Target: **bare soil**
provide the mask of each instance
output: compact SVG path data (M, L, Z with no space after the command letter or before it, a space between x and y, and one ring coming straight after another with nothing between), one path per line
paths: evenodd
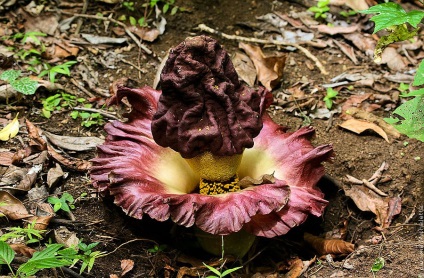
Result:
M240 261L245 264L243 269L235 273L232 277L285 277L286 267L293 258L298 257L305 261L315 257L314 251L304 243L302 233L307 232L318 235L334 230L344 221L348 222L346 241L354 243L358 251L330 262L324 258L310 267L301 277L424 277L423 224L424 146L421 142L405 137L387 142L373 132L358 135L337 127L342 121L336 114L331 123L327 120L312 119L311 125L316 129L315 145L332 143L336 154L334 163L325 165L329 179L324 179L320 185L330 202L323 216L319 219L312 217L302 226L293 230L287 235L271 239L258 239L249 254ZM120 260L133 259L136 267L124 277L175 277L182 267L191 267L200 262L212 263L218 260L201 251L195 241L192 230L174 226L171 222L159 223L146 218L140 221L129 218L108 199L99 198L91 186L87 173L71 172L62 187L75 196L88 191L90 199L77 203L74 212L77 221L66 226L87 242L101 242L97 249L112 253L97 260L93 269L86 277L105 277L120 273ZM140 79L138 70L126 63L119 63L119 69L108 69L92 63L102 80L101 86L104 90L115 80L124 77L130 77L140 85L152 85L160 61L157 57L163 57L169 48L176 45L189 36L201 33L194 28L199 24L203 23L225 33L254 37L253 30L237 25L242 22L255 21L255 17L277 10L282 13L307 10L303 5L290 1L281 1L277 3L270 1L210 1L189 0L176 2L182 6L189 8L190 12L179 12L173 16L167 16L168 22L165 33L152 43L146 44L155 54L147 55L135 48L125 54L125 60L130 61L145 70ZM374 214L360 211L343 190L345 174L361 179L368 179L384 161L390 166L386 173L392 179L379 185L380 189L392 196L399 196L402 201L402 210L389 227L382 232L377 230ZM369 58L364 58L355 66L339 49L306 47L327 67L330 75L322 75L317 67L299 51L287 52L288 57L285 70L282 86L274 91L275 95L302 80L318 84L324 84L347 69L356 67L360 70L375 72L386 72L387 68L375 65ZM33 98L27 97L19 105L25 107L22 114L43 129L56 134L105 137L105 133L101 127L83 128L65 113L55 114L49 121L41 117L39 111L41 107L37 101L41 95ZM269 111L275 121L293 131L302 125L303 119L275 104ZM103 28L96 20L84 19L82 33L96 33ZM238 49L238 42L213 35L232 54ZM107 5L90 1L88 13L92 14L110 9ZM374 274L369 271L377 257L383 257L387 264L378 272ZM19 140L14 140L9 143L0 143L0 147L7 148L19 146ZM157 245L167 245L163 251L152 253L147 250ZM87 159L95 157L94 151L81 154L72 154ZM78 91L66 78L58 81L68 87ZM372 112L385 117L390 113L382 109ZM82 54L95 55L87 48L83 47ZM230 268L240 264L230 260L226 266ZM355 90L373 93L370 88L364 87ZM376 244L371 243L379 235L384 239ZM48 228L54 229L62 225L52 222ZM270 46L266 51L273 52L277 49ZM349 95L342 95L339 101L347 99ZM45 97L49 92L41 92ZM421 156L421 160L413 159Z

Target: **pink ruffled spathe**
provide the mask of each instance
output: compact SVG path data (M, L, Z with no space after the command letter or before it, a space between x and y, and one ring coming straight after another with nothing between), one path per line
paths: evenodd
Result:
M304 222L309 214L320 216L327 204L316 184L325 173L321 162L331 159L333 151L331 145L326 145L315 148L308 142L314 131L311 127L305 127L293 133L285 132L283 128L273 122L266 112L262 115L263 127L258 135L254 139L254 146L244 151L242 161L238 171L239 178L249 177L259 180L264 174L274 175L275 182L250 186L240 191L217 195L203 195L196 193L199 178L180 154L170 148L164 148L154 142L151 130L151 122L157 108L161 92L148 87L134 89L126 87L122 82L117 82L114 89L116 93L112 98L111 102L120 102L125 96L133 109L127 116L128 122L113 121L104 127L108 134L105 143L98 148L98 157L92 160L91 177L94 185L100 192L113 196L115 204L119 206L130 216L140 219L146 214L157 221L165 221L170 219L179 225L190 227L194 225L208 233L218 235L227 235L243 229L255 235L267 237L272 237L285 234L292 228ZM262 101L263 106L269 102Z

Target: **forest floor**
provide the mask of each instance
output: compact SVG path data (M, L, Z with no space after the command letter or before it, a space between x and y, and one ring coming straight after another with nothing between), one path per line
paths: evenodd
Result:
M400 103L401 83L412 83L414 70L424 55L423 41L396 43L382 64L374 63L372 55L376 40L369 17L357 13L348 17L341 16L339 12L352 10L346 5L330 6L330 19L343 27L331 31L322 19L316 20L307 10L315 1L203 1L197 0L175 1L181 8L172 16L169 11L164 15L167 23L163 34L153 34L153 41L143 40L143 50L134 41L141 33L140 28L126 27L135 37L131 38L121 25L98 18L89 18L85 15L112 17L117 20L121 15L132 16L137 20L145 15L145 9L136 4L139 12L105 1L87 1L88 6L84 11L83 0L70 2L58 1L41 5L41 1L18 1L0 11L0 53L3 64L0 72L11 69L21 70L24 75L38 75L29 69L32 58L42 62L33 66L39 73L44 62L56 65L71 61L79 61L70 68L70 75L57 74L53 83L44 75L44 82L32 96L0 91L0 125L6 125L19 113L21 128L17 136L0 144L0 188L14 194L33 214L34 204L34 189L44 188L45 194L52 195L69 192L75 200L71 214L59 210L45 227L50 235L65 227L71 235L87 243L100 242L96 249L108 255L97 259L90 273L82 273L83 277L121 277L121 260L132 260L134 268L123 277L205 277L210 274L201 262L217 267L221 265L220 260L201 251L195 241L192 230L175 227L171 222L159 223L150 219L136 220L127 216L107 198L100 198L91 184L87 166L66 158L73 157L86 162L97 155L95 149L80 151L75 141L66 148L55 146L57 157L50 152L42 162L42 168L22 190L10 189L20 184L23 177L10 179L17 166L27 172L37 164L26 157L16 163L16 154L28 156L27 147L32 146L34 155L34 136L26 127L25 118L40 129L55 135L106 138L103 123L117 118L121 119L122 107L104 108L112 82L124 77L131 78L136 86L152 86L162 59L169 49L190 36L204 34L216 38L230 54L243 53L239 45L240 36L257 40L292 36L294 46L244 42L260 47L271 62L285 56L284 74L271 80L261 79L262 84L272 87L274 102L268 112L276 122L294 131L306 123L316 129L313 145L332 143L335 151L334 163L325 163L327 176L319 185L330 204L321 218L310 217L307 222L283 236L271 239L259 238L245 258L236 260L228 259L224 267L231 268L242 265L242 269L232 273L233 277L360 277L424 277L424 163L424 143L388 131L381 123ZM355 245L355 251L343 256L320 256L302 239L305 232L318 236L330 235ZM86 114L93 122L84 122L82 111L73 119L69 114L74 110L66 106L64 95L49 119L43 116L43 99L62 93L82 98L77 107L89 102L94 110ZM387 197L372 193L358 199L358 188L348 176L367 181L379 169L383 169L378 187ZM36 36L47 49L43 54L26 53L41 47L32 39L25 42L14 34L28 34L33 31L44 32L47 36ZM371 128L360 134L341 127L349 119L373 124ZM0 219L2 234L6 233L10 227L22 225L23 219ZM77 277L78 268L72 272L39 272L40 277ZM338 92L329 111L323 100L329 86ZM385 210L374 212L360 210L357 201L365 205L382 204ZM59 165L64 170L51 182L47 173ZM372 273L371 269L378 258L383 258L386 264L379 270ZM413 2L401 3L406 10L423 9ZM212 34L198 28L201 23L221 33ZM96 36L89 41L88 35L106 37L106 42L101 43ZM360 109L352 116L345 113L352 108ZM97 115L88 114L103 111L102 121ZM148 19L155 21L155 10ZM366 5L368 1L357 1L358 5ZM237 37L224 38L223 33ZM320 67L310 56L321 62ZM66 22L74 14L74 21ZM293 270L300 264L300 271Z

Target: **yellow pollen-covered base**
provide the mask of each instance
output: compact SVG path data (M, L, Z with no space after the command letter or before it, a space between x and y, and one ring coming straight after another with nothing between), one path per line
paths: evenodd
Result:
M226 181L212 181L201 178L199 188L199 193L205 195L213 195L224 194L226 193L240 191L240 186L238 185L239 179L237 175L234 175L230 180Z

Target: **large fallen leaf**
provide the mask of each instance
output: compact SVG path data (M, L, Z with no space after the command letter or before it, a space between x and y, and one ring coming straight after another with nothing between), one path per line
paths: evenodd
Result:
M340 239L325 239L305 232L304 236L304 240L312 246L316 250L319 255L325 255L329 254L336 255L346 255L352 253L354 250L354 244L344 241Z
M360 134L366 130L372 130L374 131L382 137L388 142L389 142L388 136L384 130L378 126L376 124L361 120L353 119L351 119L347 120L338 126L351 131L355 133Z
M392 220L394 216L398 215L401 211L401 201L399 197L381 197L376 193L370 190L366 187L361 185L356 185L350 188L344 187L345 194L352 199L358 208L362 211L368 211L374 213L376 216L375 222L380 225L381 228L385 228L389 227Z
M254 64L257 72L258 80L265 87L269 90L271 90L277 86L280 82L283 75L283 70L285 65L286 55L272 56L266 57L262 51L260 47L240 42L239 47L244 50L249 57L250 57Z
M57 165L53 168L50 168L47 174L47 183L49 187L50 188L56 185L61 179L65 174L61 168L59 164L55 164Z
M0 131L0 140L4 141L8 141L10 139L14 137L18 134L19 130L18 114L16 117L7 125L1 130Z
M101 145L105 141L97 137L82 137L64 136L56 135L46 131L43 131L43 133L47 138L50 142L59 147L64 149L76 151L84 151L91 150L95 149L97 145Z
M314 26L314 28L317 28L318 32L327 34L331 35L340 34L346 34L353 33L358 30L359 26L360 25L342 26L331 26L322 24L320 25Z
M408 63L405 61L403 57L399 54L395 48L391 47L386 47L382 53L381 60L380 64L387 64L387 65L391 70L398 71L402 71L406 68Z
M246 55L240 52L236 52L234 56L232 57L232 61L239 77L244 81L251 87L253 87L255 83L256 77L257 76L255 67L253 63L250 58Z
M9 220L17 220L30 217L32 215L28 213L27 209L26 208L22 203L22 202L9 193L5 191L0 191L0 213L1 213L6 216Z
M14 158L15 153L8 151L4 151L0 152L0 165L7 166L11 165L13 161L13 156Z
M133 269L134 265L134 261L130 259L125 259L120 261L121 263L121 268L122 270L121 277L125 275L127 273Z
M7 169L5 173L0 177L0 186L4 187L7 186L11 186L15 187L26 175L28 171L27 169L18 167L13 165L10 165Z
M24 256L30 258L32 257L33 253L37 252L36 251L35 249L31 248L26 245L19 243L12 243L14 244L9 244L10 246L16 253Z

